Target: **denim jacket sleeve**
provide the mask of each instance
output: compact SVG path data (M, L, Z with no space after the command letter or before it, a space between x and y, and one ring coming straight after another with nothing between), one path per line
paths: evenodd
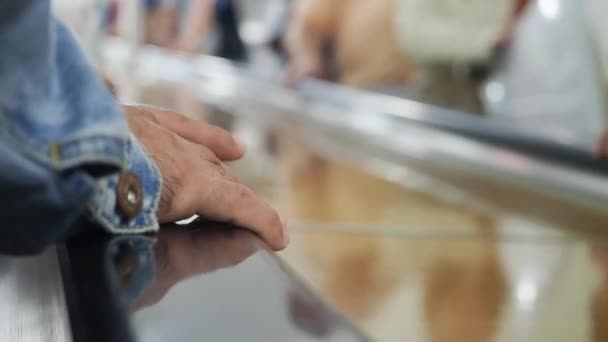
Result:
M87 62L70 32L50 15L49 0L4 0L0 5L0 250L28 248L37 249L67 233L78 219L86 217L112 233L146 232L158 229L156 213L161 189L161 178L158 170L137 140L130 134L120 107ZM119 175L128 171L135 174L143 188L143 209L134 217L125 215L117 206L117 190Z

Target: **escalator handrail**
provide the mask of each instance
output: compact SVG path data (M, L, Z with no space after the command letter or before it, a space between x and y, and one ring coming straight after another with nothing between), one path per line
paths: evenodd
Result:
M538 158L580 169L600 175L608 176L608 161L595 159L591 150L586 142L566 142L540 136L536 136L501 121L481 117L477 115L420 103L413 100L398 98L390 96L342 87L322 81L306 81L306 84L298 90L305 96L318 100L336 103L338 98L345 102L350 101L351 109L357 107L357 111L366 106L371 111L375 111L399 119L426 126L432 127L505 148Z
M601 173L552 160L545 155L541 157L496 144L489 144L487 135L483 139L464 134L454 134L465 129L462 118L454 119L460 123L451 125L443 124L434 115L431 119L417 118L413 115L425 110L432 112L437 108L412 101L386 97L391 106L402 104L405 111L417 107L408 118L394 113L389 113L371 103L364 105L360 103L367 93L349 89L336 85L323 85L326 94L321 98L306 93L305 88L295 89L284 87L274 74L248 70L221 59L204 56L177 56L155 48L140 47L128 54L114 53L108 50L104 59L118 65L126 65L136 79L187 83L197 90L197 94L205 102L228 107L249 115L255 115L257 120L261 120L265 112L272 112L276 115L291 115L292 119L317 125L318 129L333 130L331 134L344 134L374 146L377 151L386 151L400 160L410 160L417 159L443 167L447 165L480 176L489 177L499 182L516 182L527 187L581 202L601 210L608 201L608 183ZM385 128L374 129L374 124L368 125L365 120L372 120ZM402 132L410 132L423 138L411 139ZM338 101L327 101L334 96L347 99ZM522 143L517 138L510 143ZM478 127L478 135L484 132ZM351 94L363 94L358 97Z

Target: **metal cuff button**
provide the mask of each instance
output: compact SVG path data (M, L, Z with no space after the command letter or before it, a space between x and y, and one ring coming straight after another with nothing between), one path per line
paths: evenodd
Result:
M131 172L123 172L120 176L117 188L117 203L118 207L127 218L132 219L139 215L143 206L143 188L141 182L135 174Z

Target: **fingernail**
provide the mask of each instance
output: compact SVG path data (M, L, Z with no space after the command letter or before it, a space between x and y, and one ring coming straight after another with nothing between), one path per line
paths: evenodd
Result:
M289 231L287 226L288 224L287 220L285 218L281 217L282 229L282 231L284 246L286 246L289 244L290 240Z
M247 145L243 142L237 138L235 138L236 146L237 144L238 148L244 152L248 151L247 150Z

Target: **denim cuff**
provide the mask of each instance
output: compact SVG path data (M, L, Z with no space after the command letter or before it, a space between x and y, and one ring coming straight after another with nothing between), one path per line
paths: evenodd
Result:
M127 168L123 172L127 171L135 175L141 184L143 192L143 203L141 211L135 216L130 218L120 208L118 201L118 192L120 173L98 179L96 193L89 206L89 213L94 222L98 223L106 230L115 234L138 233L157 231L159 226L156 216L162 189L161 175L155 164L147 154L135 137L131 134L127 147Z

